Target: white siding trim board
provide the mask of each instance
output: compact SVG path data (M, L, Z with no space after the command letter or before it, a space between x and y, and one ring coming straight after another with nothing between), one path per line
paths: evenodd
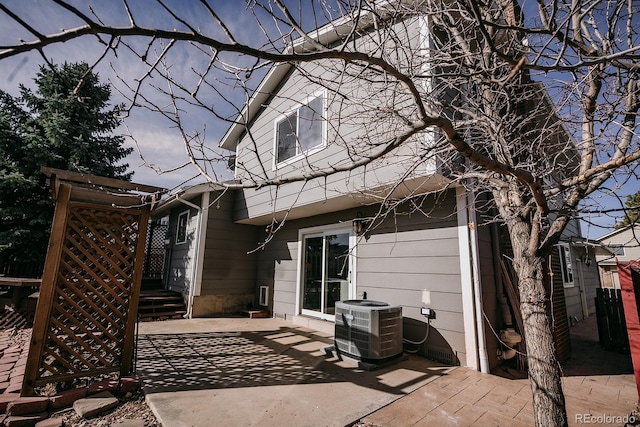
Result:
M473 276L471 261L471 256L469 230L469 222L466 197L466 189L460 186L456 191L458 230L460 257L461 283L465 345L466 353L466 366L475 370L479 370L478 349L478 341L476 325L476 318L473 286L472 288Z

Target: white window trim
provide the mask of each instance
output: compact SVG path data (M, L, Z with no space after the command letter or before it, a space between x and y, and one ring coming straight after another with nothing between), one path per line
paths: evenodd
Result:
M188 229L190 217L189 216L189 210L180 213L177 218L176 227L176 240L175 244L178 245L186 243L188 240ZM186 216L185 231L184 236L184 240L181 241L177 239L179 239L180 219L184 216Z
M322 150L327 147L327 115L328 107L327 103L326 88L308 96L301 102L297 102L293 107L278 116L273 125L273 151L272 170L274 171L282 167L296 162L303 158ZM320 98L323 100L322 117L321 144L308 150L297 154L285 160L279 162L277 158L278 148L278 125L289 116L303 107L307 105L316 98Z
M560 261L561 276L563 283L563 287L567 288L571 288L575 286L575 280L573 268L572 255L571 248L569 244L565 243L560 243L557 245L558 249L558 253ZM566 281L564 272L567 261L568 257L569 266L571 267L571 281ZM566 254L563 260L563 253L561 247L563 248Z
M302 292L304 269L303 271L304 255L304 238L316 235L323 235L327 233L331 233L340 232L349 233L350 258L349 262L350 274L349 299L355 299L357 292L357 285L356 281L357 273L357 255L356 253L358 236L353 233L352 227L345 227L345 224L335 224L299 229L298 234L298 250L296 292L296 302L295 311L296 315L307 315L325 320L334 321L335 317L334 315L314 313L308 313L306 309L303 314L302 305Z

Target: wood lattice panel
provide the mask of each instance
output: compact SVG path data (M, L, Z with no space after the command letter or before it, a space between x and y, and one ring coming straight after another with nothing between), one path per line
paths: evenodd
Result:
M34 386L117 371L127 375L130 370L134 331L149 208L122 208L72 201L67 198L57 203L51 242L34 327L33 338L23 385L23 394L32 394ZM58 199L70 196L70 189L62 188Z

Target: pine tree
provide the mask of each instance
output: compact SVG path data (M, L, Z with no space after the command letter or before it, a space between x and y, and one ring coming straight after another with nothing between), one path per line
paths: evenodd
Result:
M20 86L20 96L15 98L0 91L0 264L16 266L42 264L44 260L53 212L53 205L39 168L44 166L122 179L130 180L133 173L127 171L129 165L120 163L133 149L123 147L124 137L111 134L119 126L118 106L109 108L108 104L111 94L109 85L100 83L98 75L91 71L86 63L65 64L51 68L41 67L34 80L36 91ZM6 271L10 274L33 275L41 271L17 269Z
M616 229L619 229L631 224L636 224L640 218L640 190L634 194L627 196L625 203L625 214L622 220L616 225Z

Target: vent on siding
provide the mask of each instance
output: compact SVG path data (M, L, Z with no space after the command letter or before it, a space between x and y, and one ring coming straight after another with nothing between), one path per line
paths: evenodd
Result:
M268 306L269 302L269 287L267 286L260 286L259 293L259 305L262 306Z
M427 348L425 351L425 357L432 360L448 364L448 365L457 366L459 363L456 356L453 351L435 349L431 348Z

